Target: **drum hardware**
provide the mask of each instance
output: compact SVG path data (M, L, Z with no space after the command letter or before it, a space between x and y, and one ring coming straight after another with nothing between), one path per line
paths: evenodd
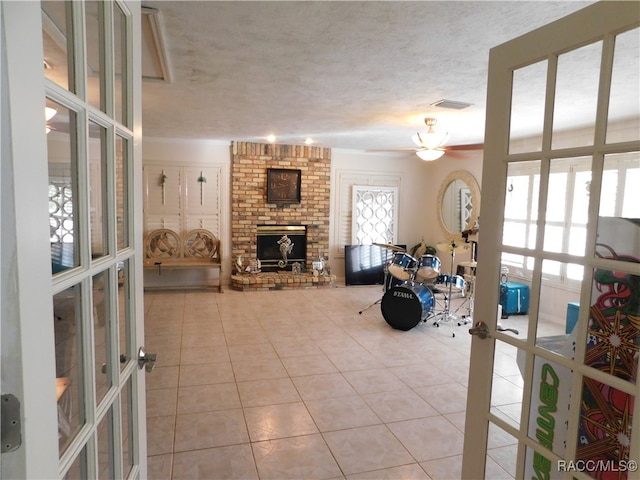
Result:
M473 322L474 307L475 295L475 273L472 273L466 281L468 287L466 291L466 297L464 301L458 308L459 309L468 303L467 311L467 315L462 315L461 319L458 323L458 326L465 325Z
M444 309L434 315L436 319L433 324L439 328L441 322L451 322L452 337L455 337L454 322L458 319L457 312L461 307L460 305L455 311L451 311L450 303L455 284L456 293L460 292L464 292L464 280L462 277L453 275L453 269L456 252L470 249L467 243L457 244L454 240L449 243L441 243L437 244L437 248L442 251L446 251L450 252L451 258L451 262L450 275L442 275L442 284L448 287L448 296L445 292L444 299ZM437 293L444 293L441 290Z
M378 243L372 243L372 245L378 246L392 251L399 252L405 252L406 250L405 248L396 246L397 245Z

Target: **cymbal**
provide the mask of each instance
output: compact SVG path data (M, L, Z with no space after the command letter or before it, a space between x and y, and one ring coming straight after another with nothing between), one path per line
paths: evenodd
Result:
M459 242L444 242L436 244L437 249L443 252L450 253L454 252L457 253L471 249L470 248L470 244L463 242L457 241Z
M465 267L477 268L477 261L469 261L467 262L460 262L458 265Z
M378 246L394 251L400 252L404 252L407 250L404 248L400 247L390 244L377 243L373 243L373 245Z

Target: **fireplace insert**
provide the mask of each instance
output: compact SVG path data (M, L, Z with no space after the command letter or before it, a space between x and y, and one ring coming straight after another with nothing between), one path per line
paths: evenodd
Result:
M305 271L306 257L306 226L302 225L257 225L257 258L260 260L262 269L264 271L292 270L292 265L297 262L301 264L301 271Z

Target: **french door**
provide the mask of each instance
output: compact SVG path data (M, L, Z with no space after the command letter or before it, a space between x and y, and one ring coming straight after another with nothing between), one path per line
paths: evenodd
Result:
M2 305L1 328L2 393L17 401L20 431L1 457L2 478L140 478L146 476L146 438L143 358L138 354L143 341L142 250L142 223L140 21L139 1L84 1L2 2L2 215Z
M599 2L576 13L493 49L490 53L481 224L476 295L476 329L472 344L462 477L466 479L489 478L544 479L639 478L640 426L640 388L637 382L640 352L640 26L640 5L636 2ZM501 273L529 293L527 311L498 313L501 299Z

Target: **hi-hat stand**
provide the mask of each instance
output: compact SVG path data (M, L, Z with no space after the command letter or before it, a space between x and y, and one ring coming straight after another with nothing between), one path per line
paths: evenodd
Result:
M455 252L458 247L453 240L450 245L446 243L446 247L450 249L451 255L451 262L450 275L448 289L448 294L439 290L434 291L437 293L444 293L444 307L442 311L435 314L432 318L436 319L432 324L439 327L441 322L451 322L452 337L455 337L454 322L458 318L455 312L452 312L450 308L450 303L452 294L453 264L454 266ZM438 245L442 248L444 244Z

